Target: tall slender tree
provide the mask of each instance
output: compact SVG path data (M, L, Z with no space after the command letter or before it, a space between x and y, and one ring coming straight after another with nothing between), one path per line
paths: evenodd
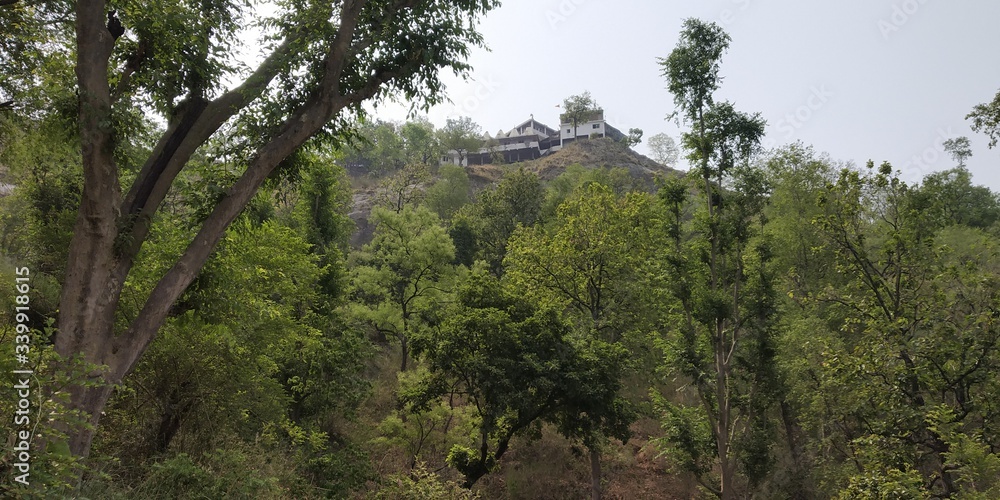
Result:
M679 113L693 127L683 135L683 143L696 167L688 175L699 191L698 204L692 221L685 220L686 185L670 181L660 193L667 210L667 232L672 249L665 262L669 290L677 305L673 309L674 324L668 336L669 354L675 368L691 379L712 437L720 477L717 485L707 479L705 466L692 467L706 487L723 499L737 498L739 456L755 458L743 461L751 481L765 472L767 445L753 434L766 425L767 399L774 375L768 372L773 350L770 337L773 329L773 275L767 242L760 235L764 221L760 214L766 199L766 186L761 173L749 165L752 157L759 149L765 123L759 116L737 112L730 102L715 102L713 94L720 84L719 62L731 38L717 25L690 19L685 21L679 44L666 59L659 59ZM703 451L683 436L674 432L675 445L688 455L685 463L698 464ZM693 426L690 422L674 423L673 427ZM684 411L667 411L675 418Z

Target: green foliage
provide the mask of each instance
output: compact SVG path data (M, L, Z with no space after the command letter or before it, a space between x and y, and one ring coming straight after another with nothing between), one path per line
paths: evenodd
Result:
M124 2L3 2L0 13L0 55L5 70L0 79L0 164L17 178L19 195L8 202L25 211L5 215L4 254L32 267L46 293L69 263L60 309L63 332L55 338L62 354L80 351L111 365L108 378L121 383L112 406L105 408L105 395L82 391L96 383L94 366L85 380L63 374L49 400L63 411L50 417L60 420L60 434L45 435L50 451L62 452L69 431L74 454L87 454L92 434L74 427L84 409L113 427L100 430L93 451L124 458L116 465L136 485L151 455L187 449L193 458L222 441L278 440L289 445L276 453L281 459L294 454L295 467L319 475L354 475L331 450L338 421L360 398L364 385L356 375L366 356L366 342L336 314L344 236L344 185L336 170L310 163L309 153L322 146L339 146L350 133L348 123L365 116L364 104L398 96L422 108L444 99L439 70L447 67L460 76L467 74L469 50L484 43L474 26L480 16L499 5L497 1L433 1L404 5L389 1L316 3L291 0L261 11L244 2L213 0L183 4ZM230 457L227 449L206 459L171 457L151 481L194 485L173 496L302 497L301 492L276 491L271 480L253 484L259 451ZM265 59L258 68L243 68L238 44L250 27L260 28ZM259 186L285 188L295 180L305 184L274 207L267 193L254 196ZM382 129L376 138L382 159L399 149L398 131ZM425 161L434 151L418 144L426 128L407 135L408 146ZM156 284L176 284L166 299L146 301ZM63 495L69 477L46 493ZM399 166L390 158L377 168L387 171ZM58 309L39 305L38 313L45 317ZM39 462L37 478L44 483L46 467ZM214 213L220 221L199 227ZM68 221L78 222L70 237ZM333 484L313 478L311 485Z
M945 453L946 460L944 466L954 470L959 489L958 498L965 499L986 500L1000 495L1000 457L979 437L961 432L961 425L953 409L946 405L942 405L928 412L927 418L931 431L939 435L942 441L947 444L949 451Z
M109 421L128 418L119 442L135 440L130 451L153 453L166 451L177 433L191 436L194 442L210 443L231 433L252 433L268 422L280 422L290 401L276 376L284 361L304 354L307 359L317 356L314 350L293 351L293 345L320 341L323 334L310 324L309 308L319 300L314 287L322 273L306 242L291 229L269 221L256 228L248 224L232 229L215 257L207 264L194 287L183 297L178 312L168 323L126 385L130 389L120 395ZM140 294L152 284L186 235L166 224L157 229L156 245L147 246L129 292Z
M300 498L318 498L302 481L293 467L279 458L271 458L259 448L232 446L222 449L216 449L195 455L180 453L152 465L149 473L142 482L122 494L122 498L187 499L235 498L242 499L279 499L294 496Z
M73 132L66 130L64 125L54 118L34 123L17 120L0 127L0 164L8 167L11 178L18 186L13 195L2 199L3 246L5 254L18 258L20 263L29 265L35 274L45 274L60 280L65 267L69 243L79 203L83 180Z
M965 160L972 156L972 152L970 140L966 137L963 136L945 140L942 145L945 151L955 160L959 167L965 167Z
M799 299L820 289L819 283L837 280L836 271L829 264L834 257L833 249L826 245L814 220L824 214L824 208L817 204L818 197L825 192L828 184L836 180L838 168L830 158L816 153L812 148L796 143L773 152L762 164L772 188L764 213L768 221L765 231L773 243L775 264L777 269L785 270L782 288L787 289L793 298Z
M613 342L620 341L628 331L643 327L642 320L645 298L643 292L649 285L643 281L643 266L650 255L653 229L651 202L648 195L632 192L618 199L609 188L595 182L581 187L567 200L560 205L556 216L547 227L519 228L511 237L505 262L504 284L538 303L572 309L579 331Z
M452 396L417 406L405 403L417 401L422 393L428 389L429 373L426 367L420 367L415 370L400 373L398 395L404 403L398 412L389 415L378 425L378 437L373 441L379 445L402 448L409 458L411 468L420 462L435 461L445 456L456 446L471 444L479 424L472 406L464 404L461 397Z
M65 22L74 5L70 2L54 1L41 3L17 2L0 7L0 31L17 36L5 36L0 42L0 59L4 62L5 70L0 76L0 111L13 110L35 117L42 108L68 114L74 112L72 53L68 48L72 43L72 22Z
M418 163L426 165L434 165L443 154L444 150L432 124L424 117L419 117L411 121L406 122L400 129L400 135L403 140L405 159L406 163Z
M445 127L438 131L438 139L442 147L446 150L455 150L459 155L460 163L464 163L467 157L468 153L479 150L483 145L483 135L481 127L472 121L471 118L465 116L455 119L447 119Z
M469 178L464 168L458 165L444 164L438 169L438 180L427 189L425 202L428 207L439 215L442 220L450 220L455 213L470 200L469 194L470 188Z
M351 270L351 298L356 302L349 307L352 314L372 327L381 336L392 336L400 342L402 351L400 372L406 370L409 350L408 343L410 336L425 324L438 321L435 316L448 282L454 273L455 248L436 215L425 207L412 208L406 205L399 213L379 208L373 209L371 216L375 229L374 239L353 257L355 264Z
M833 251L834 272L813 274L821 280L807 293L795 296L800 307L784 341L793 393L801 405L801 423L818 449L837 450L832 456L813 458L822 464L847 459L865 464L860 475L825 467L827 484L850 484L849 490L866 491L867 485L882 482L919 486L924 495L956 495L962 490L956 470L946 465L955 445L946 441L948 425L962 426L995 443L996 380L988 374L995 370L998 333L990 304L998 295L995 238L962 224L941 229L934 212L915 208L913 189L900 181L887 164L876 172L871 164L865 172L845 170L819 195L821 214L815 217L822 245ZM945 424L928 424L927 415L953 415Z
M319 283L321 293L319 300L327 299L324 310L328 310L344 296L345 273L343 259L350 236L354 229L354 223L346 214L351 206L351 192L349 180L344 170L328 159L316 154L309 155L301 171L297 189L298 199L294 201L289 225L298 228L306 241L313 245L312 252L319 256L318 264L322 270Z
M913 209L924 212L928 223L939 227L954 224L983 228L991 228L1000 218L1000 198L987 187L972 185L971 175L964 167L960 166L953 169L933 173L926 176L920 186L911 193Z
M841 491L836 498L840 500L911 500L932 498L929 494L921 489L921 482L919 474L912 469L900 470L893 467L885 470L860 474L851 477L848 487Z
M703 115L703 110L714 103L713 94L722 80L718 77L721 57L728 48L731 39L725 31L715 23L706 23L697 19L690 18L685 20L678 44L668 57L657 59L663 70L662 74L668 81L668 90L673 94L677 113L683 113L684 117L692 122L699 122Z
M508 241L518 226L531 226L540 221L545 192L537 175L521 168L510 173L494 188L480 192L478 201L457 213L453 227L463 228L456 230L456 234L463 238L463 255L468 255L475 251L478 259L485 260L493 273L499 276L503 274L503 260L507 252ZM469 232L474 236L474 242L469 240Z
M636 146L641 143L643 134L642 130L638 128L630 128L629 133L623 142L626 147L632 148Z
M970 113L965 118L974 120L971 127L974 131L985 133L990 137L989 148L995 147L1000 139L1000 93L999 91L992 102L976 105Z
M706 477L715 464L715 444L710 424L703 411L697 407L672 403L653 391L652 396L656 409L662 415L660 424L665 434L656 440L656 444L672 466L693 473L697 477Z
M294 205L294 220L303 226L306 240L317 248L318 253L326 253L337 248L344 248L354 227L352 222L346 214L351 205L351 191L349 181L344 170L328 159L317 154L309 155L308 161L301 172L301 179L298 184L298 199Z
M640 179L632 176L628 169L620 167L608 168L587 168L578 164L568 165L565 171L546 185L546 197L542 211L541 219L549 221L555 218L559 206L569 199L577 189L592 183L600 184L609 188L617 196L623 196L627 193L635 191L643 191L647 188Z
M588 121L601 108L592 97L589 91L586 91L581 94L571 96L564 99L562 106L563 112L559 119L563 123L571 123L574 127L574 139L579 135L577 129L579 123Z
M288 0L267 14L230 0L175 4L120 1L111 6L126 30L110 44L110 113L82 135L111 131L103 143L79 136L80 98L73 65L77 50L72 3L15 1L0 10L0 52L0 181L18 186L0 201L0 280L11 283L10 263L32 268L31 365L35 372L32 489L16 487L11 449L0 460L4 498L291 498L348 497L367 485L374 498L478 498L472 483L499 469L511 449L549 429L597 451L608 437L628 440L638 411L622 394L649 383L661 434L650 437L672 466L718 497L882 499L945 498L980 500L1000 498L1000 238L1000 201L990 189L974 184L964 162L973 153L966 138L945 141L959 167L928 175L919 186L903 183L889 164L849 170L797 143L756 162L764 120L714 98L729 37L718 25L686 19L677 48L658 63L674 97L674 116L692 126L680 139L693 168L687 177L664 179L654 200L625 169L572 166L546 187L526 169L515 170L471 203L468 173L458 165L434 166L446 152L499 151L466 116L438 130L423 118L401 124L367 120L362 99L336 111L332 122L273 169L195 280L174 305L148 350L114 392L87 463L69 454L69 437L89 420L70 403L68 387L97 387L96 365L55 355L53 322L84 181L109 170L112 195L125 195L156 144L177 144L204 103L221 96L232 77L249 74L234 57L245 26L262 26L265 50L281 48L261 96L230 119L188 159L161 208L152 207L152 230L127 277L105 340L129 330L153 287L167 274L264 145L288 128L286 120L330 93L321 84L343 4ZM474 22L499 2L470 0L399 3L375 0L363 3L350 58L337 68L340 96L369 96L376 105L393 94L422 108L442 101L441 68L467 74L470 49L483 44ZM346 261L351 191L345 169L376 185L373 241ZM376 379L370 337L401 343L403 371L412 348L416 369L399 373L395 404L366 400ZM129 230L144 219L126 213L109 221L111 260L131 259ZM997 143L1000 104L996 101L972 109L973 128ZM578 124L600 109L588 92L565 99L562 120ZM673 139L659 133L647 140L657 161L672 166L678 161ZM82 169L81 153L99 145L114 160ZM12 351L10 307L0 323L0 349ZM386 464L404 453L412 470L389 475ZM519 474L539 476L537 465L518 453ZM665 379L652 381L648 354L655 353ZM16 400L0 401L0 418L11 423ZM16 362L7 355L0 362L8 385ZM0 304L11 303L11 287L0 287ZM642 132L633 128L624 143L635 146ZM376 388L389 395L396 379Z
M343 152L343 161L349 171L366 173L374 177L380 177L396 171L403 167L408 161L401 132L394 123L379 121L372 122L364 120L358 128L348 145ZM413 133L411 128L407 133Z
M465 398L475 410L479 423L479 435L475 450L457 443L449 454L449 463L466 477L466 485L470 486L492 470L507 450L513 436L523 434L543 421L553 421L564 435L588 441L600 431L622 439L628 438L628 425L634 417L628 404L618 397L621 374L628 355L623 349L596 341L576 341L570 338L568 327L552 309L538 307L531 302L504 290L482 264L476 266L458 293L458 303L438 328L429 329L414 337L414 349L426 362L429 372L415 390L402 396L404 402L419 410L430 406L444 396Z
M420 204L426 195L425 185L430 179L430 172L427 166L422 164L410 164L381 180L376 190L374 202L377 206L385 208L398 213L408 206L412 207Z
M780 375L774 368L775 305L776 295L772 244L763 229L768 222L763 213L771 187L764 172L751 164L764 133L764 121L758 116L737 112L730 102L715 103L713 94L720 84L719 63L730 38L718 25L691 19L686 21L676 48L660 63L679 112L693 127L682 136L682 143L694 168L688 173L689 183L699 189L696 208L688 212L682 183L666 181L660 188L664 212L664 247L669 248L660 259L661 288L667 296L664 347L668 371L686 377L711 428L720 475L716 487L714 478L707 478L702 454L685 432L674 432L676 452L689 454L682 460L706 488L724 499L737 498L737 473L746 478L752 490L770 474L773 431L768 417L780 394ZM670 410L664 415L669 423L684 414Z
M375 494L375 499L394 500L473 500L481 498L477 492L464 488L456 482L443 479L433 472L428 470L424 463L418 463L416 467L407 474L399 474L391 476L385 479L383 485Z

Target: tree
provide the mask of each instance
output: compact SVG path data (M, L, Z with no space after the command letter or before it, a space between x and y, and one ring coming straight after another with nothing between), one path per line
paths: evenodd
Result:
M645 310L643 298L643 266L651 251L652 211L647 194L633 192L619 198L606 186L596 183L581 186L559 208L556 217L545 226L522 227L511 236L505 261L505 283L538 303L562 307L570 311L580 332L610 342L621 342Z
M475 247L480 259L485 260L494 274L498 276L504 274L503 261L506 254L508 241L518 226L531 226L539 221L545 194L537 175L520 168L516 171L511 172L494 188L481 192L478 201L459 213L456 227L465 227L475 236L471 246Z
M455 445L450 452L448 462L466 477L465 486L470 487L480 478L492 470L509 448L510 440L544 421L553 422L566 437L584 439L602 432L626 441L629 434L628 426L634 417L628 404L619 397L621 373L627 359L626 350L607 343L573 341L569 328L554 309L542 306L505 290L480 262L458 292L458 305L451 310L441 325L414 338L414 349L426 360L429 370L428 378L403 399L416 408L424 407L446 394L466 398L480 420L475 448Z
M483 145L482 128L468 117L461 117L457 119L447 119L446 124L439 132L439 139L443 148L456 151L459 155L459 160L460 164L464 164L469 153L473 151L478 151Z
M499 2L466 0L414 2L347 0L316 6L289 5L266 22L273 36L267 57L247 75L237 73L229 48L254 11L243 10L233 3L122 5L116 15L126 30L109 32L108 4L103 0L81 0L65 18L74 22L70 46L60 44L64 20L51 27L54 36L32 44L32 50L73 55L80 104L72 126L78 127L84 183L62 290L55 350L66 358L79 354L88 362L108 369L90 374L96 384L71 386L71 408L91 415L91 427L73 430L69 442L73 456L87 456L95 427L114 385L133 369L170 313L172 305L194 279L228 228L279 164L314 136L339 137L348 127L349 117L363 114L362 102L380 102L393 92L427 106L443 99L437 70L446 66L464 75L469 47L483 45L474 22ZM246 167L216 203L185 251L157 282L138 314L119 329L115 325L122 289L166 194L194 153L211 138L229 132L244 149ZM146 109L160 113L167 124L133 180L122 175L118 154L131 133L126 117ZM222 83L229 75L243 80L228 90ZM5 2L4 9L19 8L19 2Z
M405 206L398 213L379 207L373 209L371 219L375 227L374 237L355 258L357 264L352 269L351 295L355 302L355 314L370 324L382 335L390 335L399 341L401 348L400 371L407 371L409 354L409 339L418 326L427 322L439 307L446 280L452 276L455 250L451 240L440 225L437 216L426 208Z
M592 97L589 91L586 91L581 94L574 95L564 99L562 106L564 111L560 118L563 123L572 123L574 128L574 141L578 136L577 128L579 122L585 122L592 118L595 113L601 109Z
M665 133L659 133L652 136L648 139L647 144L650 150L653 160L663 165L668 166L676 167L679 156L679 153L674 139Z
M420 163L430 166L436 164L443 152L441 144L433 126L426 117L420 117L405 123L399 131L403 141L406 163Z
M987 134L990 138L989 147L994 148L1000 140L1000 93L999 91L992 102L976 105L970 113L965 118L973 120L972 129L977 132L982 132Z
M643 265L649 254L652 228L648 195L632 192L618 200L607 186L592 183L581 187L575 195L560 206L557 217L549 227L519 228L510 239L506 259L504 281L511 290L522 293L531 301L569 311L575 321L576 330L582 337L618 345L632 328L639 328L645 307ZM581 436L591 451L593 498L600 498L600 435Z
M810 354L792 347L798 392L823 396L803 398L803 412L815 439L827 442L838 457L853 464L842 480L849 492L866 483L875 485L906 476L922 496L954 497L973 485L963 485L952 460L962 453L948 427L965 429L997 444L995 397L1000 386L990 374L995 370L1000 329L994 319L995 309L986 305L997 296L996 239L979 230L960 225L936 229L929 213L911 204L910 189L886 163L876 169L871 162L865 171L843 170L818 200L826 213L815 220L824 241L835 253L835 269L842 279L825 285L811 296L796 296L818 318L796 335L817 345Z
M986 229L1000 220L1000 198L987 187L973 185L969 171L960 166L953 169L933 173L926 176L920 186L909 193L914 209L924 211L927 216L928 229L957 224Z
M400 170L382 179L377 187L374 198L376 204L398 213L408 206L416 206L422 201L425 195L424 184L430 179L431 175L427 165L415 163L407 165Z
M948 152L957 163L959 167L965 167L965 160L972 156L972 152L970 142L968 138L963 136L946 140L944 141L943 146L946 152Z
M330 156L314 154L305 158L299 172L301 178L297 184L297 198L291 210L289 224L299 228L309 243L313 245L312 252L320 256L319 266L324 269L319 285L328 300L327 306L332 306L335 300L343 299L343 262L350 236L354 229L354 223L347 215L351 202L350 182L343 168L335 164Z
M632 148L636 146L641 143L643 132L640 128L630 128L628 136L624 138L623 142L628 148Z
M319 301L317 287L321 274L317 255L309 254L309 244L289 228L270 220L256 228L246 220L233 225L199 276L197 286L189 290L136 370L124 381L125 387L137 393L133 398L122 398L109 408L109 419L130 433L144 432L149 435L131 439L126 433L118 441L151 455L165 452L176 434L190 428L208 450L220 439L242 427L260 428L283 421L290 401L280 382L274 377L279 360L288 356L279 346L290 345L320 334L306 319L305 312ZM157 270L182 243L186 232L163 224L154 228L154 238L138 264L127 292L137 294L154 285Z
M439 178L432 186L428 188L425 203L444 220L450 220L458 210L469 202L470 181L465 169L461 166L445 164L439 168Z
M698 166L687 175L700 191L694 219L686 221L686 185L670 180L661 189L661 199L666 210L667 236L671 244L665 260L666 287L676 303L672 313L676 324L668 337L668 356L673 368L691 379L713 439L720 472L718 487L699 475L703 485L722 499L736 498L739 457L752 480L762 479L767 467L768 442L755 436L767 430L767 412L773 392L774 289L769 244L760 234L765 221L761 216L768 189L763 174L749 163L759 149L765 123L759 116L737 112L730 102L715 103L712 93L719 87L719 62L729 43L729 36L716 24L688 18L676 48L660 62L678 111L693 128L682 136L690 160ZM671 436L679 450L686 452L696 475L709 471L695 459L702 453L682 433Z

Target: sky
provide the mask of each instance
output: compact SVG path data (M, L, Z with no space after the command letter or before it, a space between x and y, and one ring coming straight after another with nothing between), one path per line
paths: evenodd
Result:
M840 161L891 163L907 182L917 182L926 174L956 166L941 144L948 138L968 136L974 153L966 162L975 182L1000 192L1000 148L987 149L988 137L972 131L965 117L976 104L990 102L1000 89L1000 2L993 0L842 0L838 1L762 0L507 0L479 24L490 50L475 50L469 59L474 69L466 82L446 74L450 102L432 108L427 116L438 127L448 119L468 115L487 132L507 131L534 115L536 120L558 128L559 104L568 96L588 91L604 110L608 123L623 131L637 126L647 138L662 131L678 139L683 127L665 119L675 109L657 61L675 48L683 20L692 17L720 24L733 39L720 67L724 81L715 98L731 100L739 111L761 114L768 123L765 146L772 147L799 141ZM375 111L380 119L405 121L408 104L385 104ZM635 148L647 155L645 143Z

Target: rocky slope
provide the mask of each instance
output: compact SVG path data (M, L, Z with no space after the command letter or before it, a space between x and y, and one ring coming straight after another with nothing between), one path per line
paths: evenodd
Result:
M510 164L475 165L467 167L471 187L474 193L500 181L506 172L522 167L537 174L545 182L553 180L565 171L569 166L578 164L586 168L612 168L619 167L627 169L633 177L640 179L650 190L654 189L654 179L659 175L680 175L680 172L660 164L651 159L607 138L598 138L571 143L559 151L535 160ZM360 245L370 240L372 231L367 222L377 189L370 180L356 179L350 218L356 222L357 229L352 239L352 245Z

